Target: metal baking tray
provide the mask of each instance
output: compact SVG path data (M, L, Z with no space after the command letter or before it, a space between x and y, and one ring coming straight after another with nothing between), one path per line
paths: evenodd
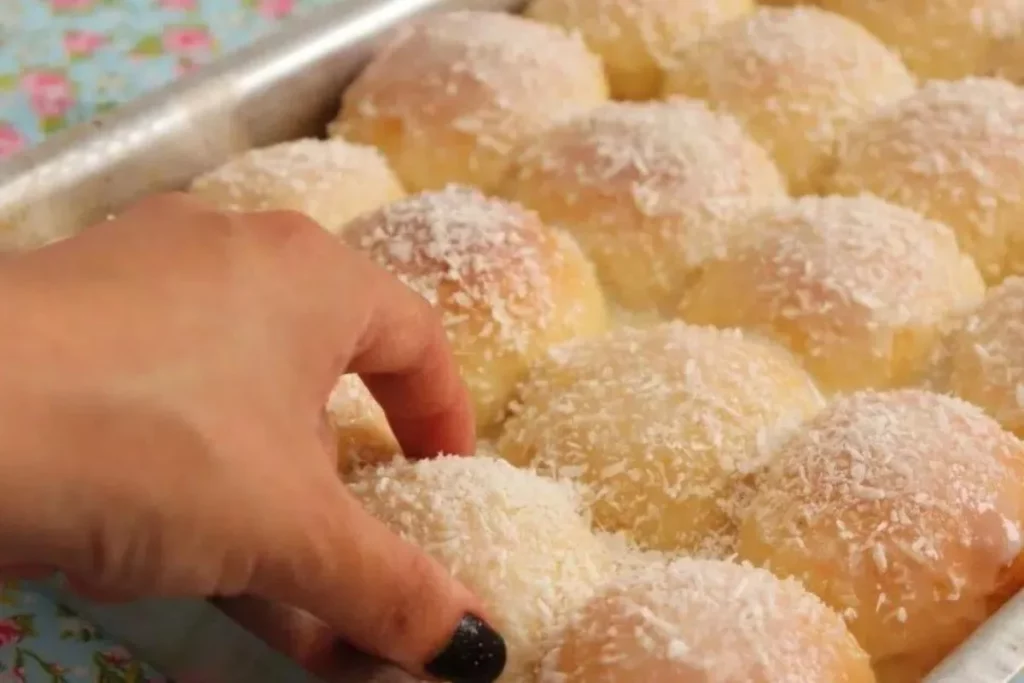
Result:
M0 164L0 251L29 249L71 235L147 194L183 188L191 178L220 164L244 150L305 136L321 136L340 105L340 94L382 38L398 24L423 13L456 9L515 10L523 3L516 0L340 0L336 5L319 10L188 78L142 98L106 116L56 135L42 144ZM303 614L250 600L209 603L198 601L149 601L133 606L106 607L82 601L52 582L33 586L46 595L68 603L169 675L181 677L182 666L207 672L206 683L319 680L355 683L410 681L394 670L339 649L324 629ZM1014 599L933 673L927 683L1024 683L1024 594ZM302 665L314 678L305 677L287 658L275 658L274 649Z

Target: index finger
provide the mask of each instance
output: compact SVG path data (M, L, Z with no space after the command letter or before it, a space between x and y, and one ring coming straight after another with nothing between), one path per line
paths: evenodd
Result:
M430 457L442 452L452 454L471 454L475 449L474 417L471 399L461 378L439 315L425 300L383 269L366 261L367 288L371 292L367 322L348 365L348 370L359 374L383 409L399 443L408 455Z
M471 454L475 448L473 409L469 394L461 378L439 316L427 301L360 252L345 245L311 221L296 214L269 213L247 216L250 226L263 226L277 255L290 254L288 271L303 294L293 297L316 322L309 329L324 330L336 356L333 369L358 374L383 409L402 450L410 457L432 457L439 453Z

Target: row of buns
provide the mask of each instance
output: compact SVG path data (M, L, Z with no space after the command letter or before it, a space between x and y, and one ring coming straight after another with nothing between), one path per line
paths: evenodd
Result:
M330 401L344 480L370 511L432 554L483 598L511 648L507 683L843 683L914 683L1024 583L1024 444L1024 305L1024 90L994 74L994 54L1012 55L1024 3L884 0L767 8L742 0L534 0L525 17L475 12L440 14L401 29L349 88L328 139L295 141L249 152L195 180L190 191L228 210L299 209L382 265L438 308L474 403L482 446L477 457L404 462L382 412L356 376L344 376Z

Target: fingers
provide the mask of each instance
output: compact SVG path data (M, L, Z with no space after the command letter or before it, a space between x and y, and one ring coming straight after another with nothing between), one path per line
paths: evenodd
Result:
M359 252L343 245L315 224L297 214L273 212L251 216L251 225L265 235L271 251L287 262L289 280L301 284L296 303L310 319L304 326L331 342L337 362L323 399L342 371L358 373L383 408L398 441L408 456L431 457L439 453L471 454L475 447L472 405L453 358L439 316L425 300Z
M254 592L268 600L297 606L322 620L342 639L363 651L396 663L416 676L426 675L444 680L488 683L500 676L506 657L504 640L485 622L486 616L478 600L425 553L392 533L387 527L367 513L341 485L334 483L330 494L303 497L305 502L319 497L320 503L303 503L304 509L291 517L288 545L276 544L274 557L263 563L254 578Z
M476 448L472 404L453 357L439 317L426 301L383 270L374 267L368 269L374 293L367 323L348 369L361 375L368 388L383 408L393 431L406 455L430 457L442 452L453 454L472 454Z

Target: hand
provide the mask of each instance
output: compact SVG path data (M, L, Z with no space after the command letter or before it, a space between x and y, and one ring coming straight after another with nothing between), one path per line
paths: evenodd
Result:
M504 664L504 643L475 617L487 618L479 601L422 552L400 540L360 508L338 479L322 406L342 372L358 372L384 408L401 446L410 456L473 452L472 412L436 316L425 301L306 219L290 213L232 214L213 211L185 196L152 198L73 239L2 262L0 272L0 571L59 570L90 595L103 597L253 595L308 610L358 648L396 662L412 673L460 681L493 681Z

